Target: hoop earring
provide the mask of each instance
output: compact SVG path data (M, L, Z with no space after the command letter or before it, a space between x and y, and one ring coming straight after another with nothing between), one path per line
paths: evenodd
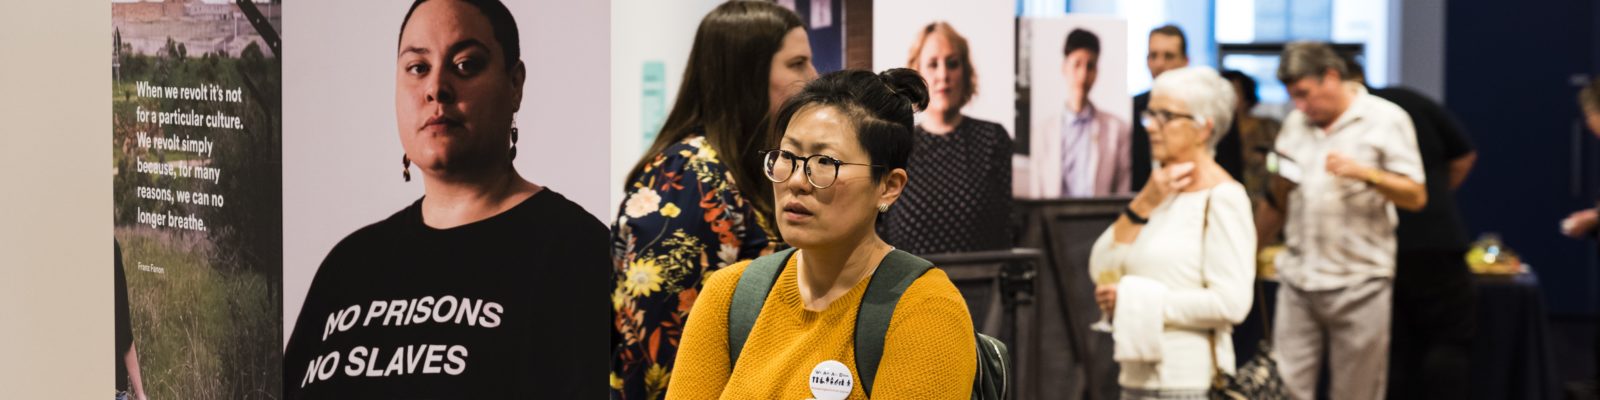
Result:
M409 182L411 179L411 175L409 170L410 164L409 159L407 155L403 154L402 158L403 172L403 177L405 182Z
M879 213L883 213L887 212L889 208L889 204L885 203L880 203L877 207L877 209Z

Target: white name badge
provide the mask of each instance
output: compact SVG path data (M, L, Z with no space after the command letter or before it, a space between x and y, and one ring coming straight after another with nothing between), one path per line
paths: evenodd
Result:
M812 395L817 400L842 400L847 398L852 390L854 382L853 376L847 366L837 361L829 360L820 363L813 368L809 378L809 383Z

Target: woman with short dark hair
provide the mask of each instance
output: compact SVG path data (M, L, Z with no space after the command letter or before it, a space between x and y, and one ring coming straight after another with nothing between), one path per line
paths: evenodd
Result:
M909 178L905 169L914 146L912 113L927 104L925 83L913 70L897 69L880 74L863 71L840 71L816 80L782 106L775 121L779 147L765 152L763 166L780 210L777 226L792 249L728 267L710 278L685 332L668 399L761 398L847 398L966 399L971 397L977 353L972 323L961 294L942 271L931 268L919 276L909 273L920 260L883 242L876 233L877 216L894 206ZM881 280L903 287L887 323L881 336L881 346L862 346L855 335L862 330L865 311Z

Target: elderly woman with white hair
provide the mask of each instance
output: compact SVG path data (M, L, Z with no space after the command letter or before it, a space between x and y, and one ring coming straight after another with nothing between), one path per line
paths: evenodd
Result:
M1089 271L1098 284L1095 293L1098 305L1113 319L1114 357L1121 366L1119 381L1123 399L1204 399L1217 373L1231 373L1235 370L1230 328L1244 319L1251 307L1255 240L1250 200L1244 187L1213 160L1216 144L1229 127L1236 96L1230 84L1209 67L1189 67L1164 73L1154 81L1148 110L1139 117L1150 134L1152 158L1161 164L1118 219L1093 245Z

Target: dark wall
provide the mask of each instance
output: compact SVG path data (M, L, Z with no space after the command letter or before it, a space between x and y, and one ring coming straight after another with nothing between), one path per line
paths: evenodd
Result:
M1576 100L1578 76L1595 76L1600 66L1600 6L1591 0L1535 0L1516 2L1485 0L1458 0L1447 3L1446 19L1445 102L1470 132L1479 154L1477 165L1457 196L1473 238L1483 232L1496 232L1531 265L1540 278L1552 314L1593 314L1596 308L1600 283L1594 240L1571 240L1559 234L1559 221L1573 211L1594 205L1600 182L1600 148L1593 136L1581 130L1581 115Z

